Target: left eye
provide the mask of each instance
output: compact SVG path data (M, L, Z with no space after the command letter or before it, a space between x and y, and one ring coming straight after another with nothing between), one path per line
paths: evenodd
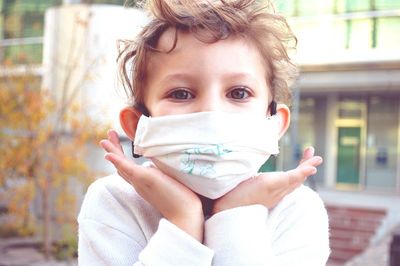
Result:
M249 97L250 95L249 90L243 87L239 87L241 88L235 88L228 92L227 96L230 98L238 100L243 99L245 99Z

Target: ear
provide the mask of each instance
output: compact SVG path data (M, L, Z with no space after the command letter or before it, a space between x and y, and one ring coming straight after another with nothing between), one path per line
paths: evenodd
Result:
M283 136L289 127L290 123L290 111L288 107L284 104L278 104L277 107L277 112L276 114L278 118L279 122L279 139Z
M128 137L129 139L134 140L134 139L136 132L137 126L139 119L142 114L142 113L135 108L133 107L126 107L120 111L120 113L119 117L121 126L124 131Z

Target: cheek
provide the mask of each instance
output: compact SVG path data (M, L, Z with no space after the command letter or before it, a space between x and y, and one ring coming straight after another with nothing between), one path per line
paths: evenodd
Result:
M268 95L264 95L263 97L260 97L254 101L251 108L254 113L265 115L269 115L269 111L268 113L269 107L269 99Z
M153 104L150 104L148 108L151 115L151 116L156 117L160 116L173 115L184 114L191 113L195 112L192 107L192 106L187 104L187 105L182 104L182 105L177 104L166 101L161 100Z

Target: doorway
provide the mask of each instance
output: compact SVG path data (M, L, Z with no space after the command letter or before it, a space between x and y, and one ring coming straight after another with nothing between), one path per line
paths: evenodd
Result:
M360 183L360 175L361 141L361 127L338 127L338 139L337 168L337 174L336 181L338 184L359 185Z

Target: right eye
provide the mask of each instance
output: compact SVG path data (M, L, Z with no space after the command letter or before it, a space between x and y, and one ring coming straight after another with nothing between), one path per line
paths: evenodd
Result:
M178 100L184 100L193 99L194 97L194 96L190 91L183 89L176 89L169 93L168 97Z

